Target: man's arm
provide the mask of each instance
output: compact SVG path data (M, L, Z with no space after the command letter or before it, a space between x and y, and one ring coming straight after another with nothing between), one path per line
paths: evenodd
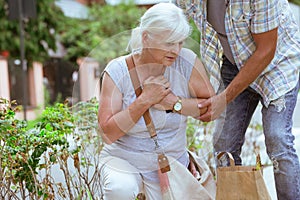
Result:
M264 33L256 34L252 34L254 40L256 45L256 50L252 56L248 59L238 74L225 90L226 96L226 100L227 104L230 102L249 86L263 71L267 67L274 57L276 49L277 39L277 28L270 31Z
M243 91L259 76L272 60L275 54L277 41L277 28L274 29L267 32L256 34L252 34L254 41L256 45L256 49L252 56L247 60L241 70L224 91L217 95L199 104L198 106L200 109L204 107L209 106L208 112L198 118L203 121L210 121L215 119L219 117L221 113L225 110L227 104L231 102L234 99Z

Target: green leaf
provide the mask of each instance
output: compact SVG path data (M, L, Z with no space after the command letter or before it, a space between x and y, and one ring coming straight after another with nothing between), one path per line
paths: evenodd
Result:
M53 131L53 128L51 124L49 123L47 123L45 127L46 130L49 131Z
M55 163L57 159L56 156L57 155L50 155L50 161L54 163Z

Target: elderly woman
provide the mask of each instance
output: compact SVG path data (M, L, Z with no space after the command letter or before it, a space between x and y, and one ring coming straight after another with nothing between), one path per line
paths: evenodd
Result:
M214 94L204 67L196 55L190 50L181 47L191 31L189 24L181 9L170 3L159 3L147 10L140 20L140 25L132 31L132 35L129 44L129 48L133 53L114 59L105 67L100 97L99 114L98 119L103 139L106 143L101 153L102 158L101 169L101 183L104 199L133 199L143 190L147 199L162 200L158 176L157 151L161 151L165 154L175 159L185 167L189 166L189 158L186 146L186 130L187 116L197 117L204 112L206 112L206 108L199 110L196 105L203 99L207 99ZM155 143L150 136L142 115L149 109L157 134L157 142L161 150L157 150ZM131 60L135 68L143 92L137 97L128 70L128 60Z

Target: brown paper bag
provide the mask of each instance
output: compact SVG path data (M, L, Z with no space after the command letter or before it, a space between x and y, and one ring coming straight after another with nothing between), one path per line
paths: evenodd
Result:
M228 154L230 161L230 166L224 167L217 167L217 189L216 200L271 200L271 198L265 184L262 173L262 168L259 166L235 166L233 157L230 153L226 152L222 152L217 155L218 160L224 153ZM259 160L256 161L259 163Z

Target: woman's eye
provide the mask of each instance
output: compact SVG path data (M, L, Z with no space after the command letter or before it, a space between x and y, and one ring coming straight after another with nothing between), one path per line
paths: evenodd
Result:
M175 43L166 43L167 46L171 46L175 45Z
M170 42L165 44L168 46L173 46L177 45L177 44L181 46L182 44L183 46L183 41L176 43L170 43Z

